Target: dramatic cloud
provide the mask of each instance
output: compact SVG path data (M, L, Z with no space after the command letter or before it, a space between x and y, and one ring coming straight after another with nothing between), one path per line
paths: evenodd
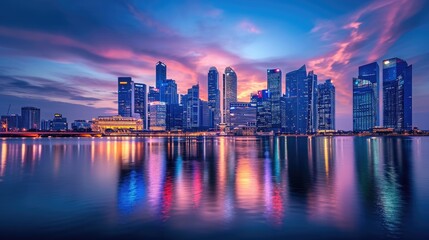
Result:
M421 66L427 66L429 62L427 47L417 39L429 31L427 20L428 4L421 0L394 0L363 2L340 12L325 7L331 3L323 1L302 6L307 12L293 11L288 8L266 9L265 4L256 4L237 12L241 4L228 2L179 4L167 1L161 10L156 2L141 2L129 0L117 1L112 0L84 2L29 1L25 2L6 0L0 10L0 94L25 98L56 102L64 102L103 109L109 112L116 108L116 79L120 76L131 76L135 81L155 85L155 63L160 60L168 65L168 78L176 79L180 94L198 82L202 98L207 99L207 71L212 66L216 66L221 74L227 66L233 67L238 75L239 100L248 102L250 93L266 88L266 68L280 67L284 74L306 63L308 70L314 70L321 81L328 78L333 79L337 92L337 108L338 128L351 129L351 78L355 76L359 65L389 57L398 56L414 64L416 82L422 85L415 93L415 111L429 115L429 111L420 109L423 102L429 99L421 89L427 89L429 84L421 80L425 71ZM288 54L292 49L303 49L301 54ZM6 102L0 104L0 110L8 107ZM311 14L323 8L323 14ZM419 43L410 47L409 41ZM404 40L411 32L414 36ZM308 44L305 48L295 44ZM83 118L77 114L71 118Z

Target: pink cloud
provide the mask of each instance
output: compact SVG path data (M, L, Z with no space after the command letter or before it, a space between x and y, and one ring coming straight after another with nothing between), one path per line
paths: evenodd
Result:
M256 34L260 34L262 31L253 23L249 21L245 20L241 21L238 25L240 29L249 33Z

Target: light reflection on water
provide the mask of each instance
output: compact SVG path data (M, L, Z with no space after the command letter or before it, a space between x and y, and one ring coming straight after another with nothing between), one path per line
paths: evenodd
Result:
M112 137L99 139L3 139L0 144L0 232L13 237L28 237L35 233L54 238L63 234L107 237L137 236L175 238L179 237L245 238L299 236L332 238L354 237L380 237L384 238L429 237L429 224L426 220L429 215L429 162L424 158L429 152L429 138L357 137L303 137L231 138L227 137L209 138L122 138Z

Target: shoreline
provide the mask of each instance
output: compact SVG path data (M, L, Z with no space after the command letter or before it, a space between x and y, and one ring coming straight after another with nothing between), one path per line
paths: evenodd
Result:
M353 133L321 134L276 134L270 135L266 134L258 135L260 134L250 135L219 135L213 132L200 132L178 133L139 133L105 134L94 132L25 132L0 132L0 138L4 139L5 138L94 138L117 137L134 137L138 138L155 137L228 137L267 137L337 137L344 137L348 136L353 137L417 137L415 136L425 137L429 136L429 133L418 133L412 134L408 133L404 134L394 133L383 134L377 133Z

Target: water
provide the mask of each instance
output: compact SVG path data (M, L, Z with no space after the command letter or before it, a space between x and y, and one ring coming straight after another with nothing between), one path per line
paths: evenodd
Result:
M358 238L429 238L429 138L421 137L300 137L232 138L228 137L202 138L120 138L6 139L0 140L0 239L26 238L61 239L93 238L116 239L124 237L210 239L306 238L329 239Z

